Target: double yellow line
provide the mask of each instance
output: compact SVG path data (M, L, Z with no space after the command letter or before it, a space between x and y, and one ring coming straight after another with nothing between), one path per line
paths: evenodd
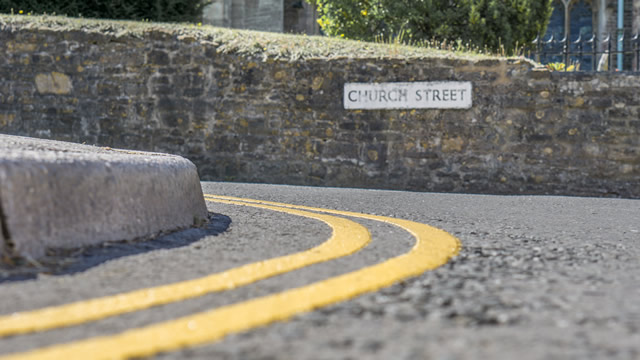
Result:
M345 300L435 268L445 263L459 251L459 241L444 231L416 222L379 216L223 196L205 195L207 201L262 208L320 220L328 224L334 230L331 238L322 244L307 251L250 264L198 279L60 306L0 317L0 337L39 331L73 325L195 297L217 291L227 290L316 263L326 261L354 253L370 242L370 234L363 226L349 220L316 212L381 221L401 227L416 237L416 244L409 252L376 265L305 286L157 324L137 329L132 329L116 335L98 337L7 356L0 359L121 359L146 356L215 341L227 335L289 318L299 313Z

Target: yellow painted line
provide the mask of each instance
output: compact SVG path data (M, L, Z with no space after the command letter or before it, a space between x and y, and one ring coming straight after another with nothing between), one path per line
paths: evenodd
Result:
M216 199L208 201L261 208L319 220L329 225L332 229L332 236L325 242L309 250L245 265L219 273L192 280L161 286L137 290L131 292L31 311L17 313L0 317L0 337L75 325L108 317L201 296L213 292L233 289L260 280L320 262L326 261L354 253L369 243L371 238L367 229L359 224L344 218L261 204Z
M444 264L459 251L460 245L458 240L444 231L422 224L410 221L385 217L322 209L317 210L386 222L399 226L408 231L416 238L416 244L409 252L376 265L301 287L173 320L137 329L132 329L116 335L99 337L71 343L44 348L0 358L0 360L57 359L123 359L148 356L161 352L171 351L215 341L229 334L239 332L266 325L275 321L285 320L297 314L338 302L343 301L364 293L376 290L408 277L415 276Z
M205 199L210 200L214 199L223 200L230 200L255 204L262 204L287 208L314 211L366 219L388 223L403 228L416 237L416 244L411 252L417 250L430 252L430 255L425 258L426 263L422 264L428 267L418 273L433 269L444 264L459 252L461 245L458 239L439 229L423 224L407 220L375 215L346 211L327 209L298 205L289 204L260 200L246 199L228 196L221 196L205 194ZM420 237L419 234L429 234L428 230L432 232L440 233L443 237L429 238L428 236Z

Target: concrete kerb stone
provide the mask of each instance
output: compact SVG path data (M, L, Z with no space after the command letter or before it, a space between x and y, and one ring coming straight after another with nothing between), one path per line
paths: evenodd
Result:
M2 244L0 254L36 258L43 256L47 248L71 248L97 244L109 241L129 240L192 226L206 220L208 215L195 165L185 158L165 154L120 150L53 141L5 135L0 135L0 240Z

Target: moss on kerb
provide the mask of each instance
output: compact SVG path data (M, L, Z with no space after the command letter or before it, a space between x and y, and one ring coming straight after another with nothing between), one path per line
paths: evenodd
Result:
M495 59L501 58L473 53L451 52L403 45L371 43L317 36L294 35L220 28L208 26L198 26L191 24L135 22L131 21L101 20L72 18L56 16L19 16L0 14L0 31L14 30L19 29L57 31L83 31L89 33L97 33L113 38L130 37L143 38L172 37L187 42L198 42L216 46L221 52L246 54L267 59L294 60L312 58L399 59L445 58L470 60Z

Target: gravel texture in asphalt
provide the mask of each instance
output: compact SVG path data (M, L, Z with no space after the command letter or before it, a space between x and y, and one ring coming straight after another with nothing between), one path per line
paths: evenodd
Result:
M640 200L528 196L488 196L222 183L202 183L204 193L234 196L397 217L436 226L458 237L462 243L461 253L444 266L385 289L278 323L227 337L216 343L159 355L157 359L488 359L640 359ZM209 210L215 214L207 227L185 231L142 243L119 243L108 247L87 249L69 260L68 266L52 275L39 274L27 279L6 279L0 286L0 315L202 276L254 261L304 250L325 241L331 233L329 226L311 219L254 208L208 203ZM402 230L386 224L352 219L365 225L372 233L372 244L354 255L317 265L233 290L62 330L0 339L0 354L26 350L46 345L121 331L300 286L374 264L410 250L414 239Z

